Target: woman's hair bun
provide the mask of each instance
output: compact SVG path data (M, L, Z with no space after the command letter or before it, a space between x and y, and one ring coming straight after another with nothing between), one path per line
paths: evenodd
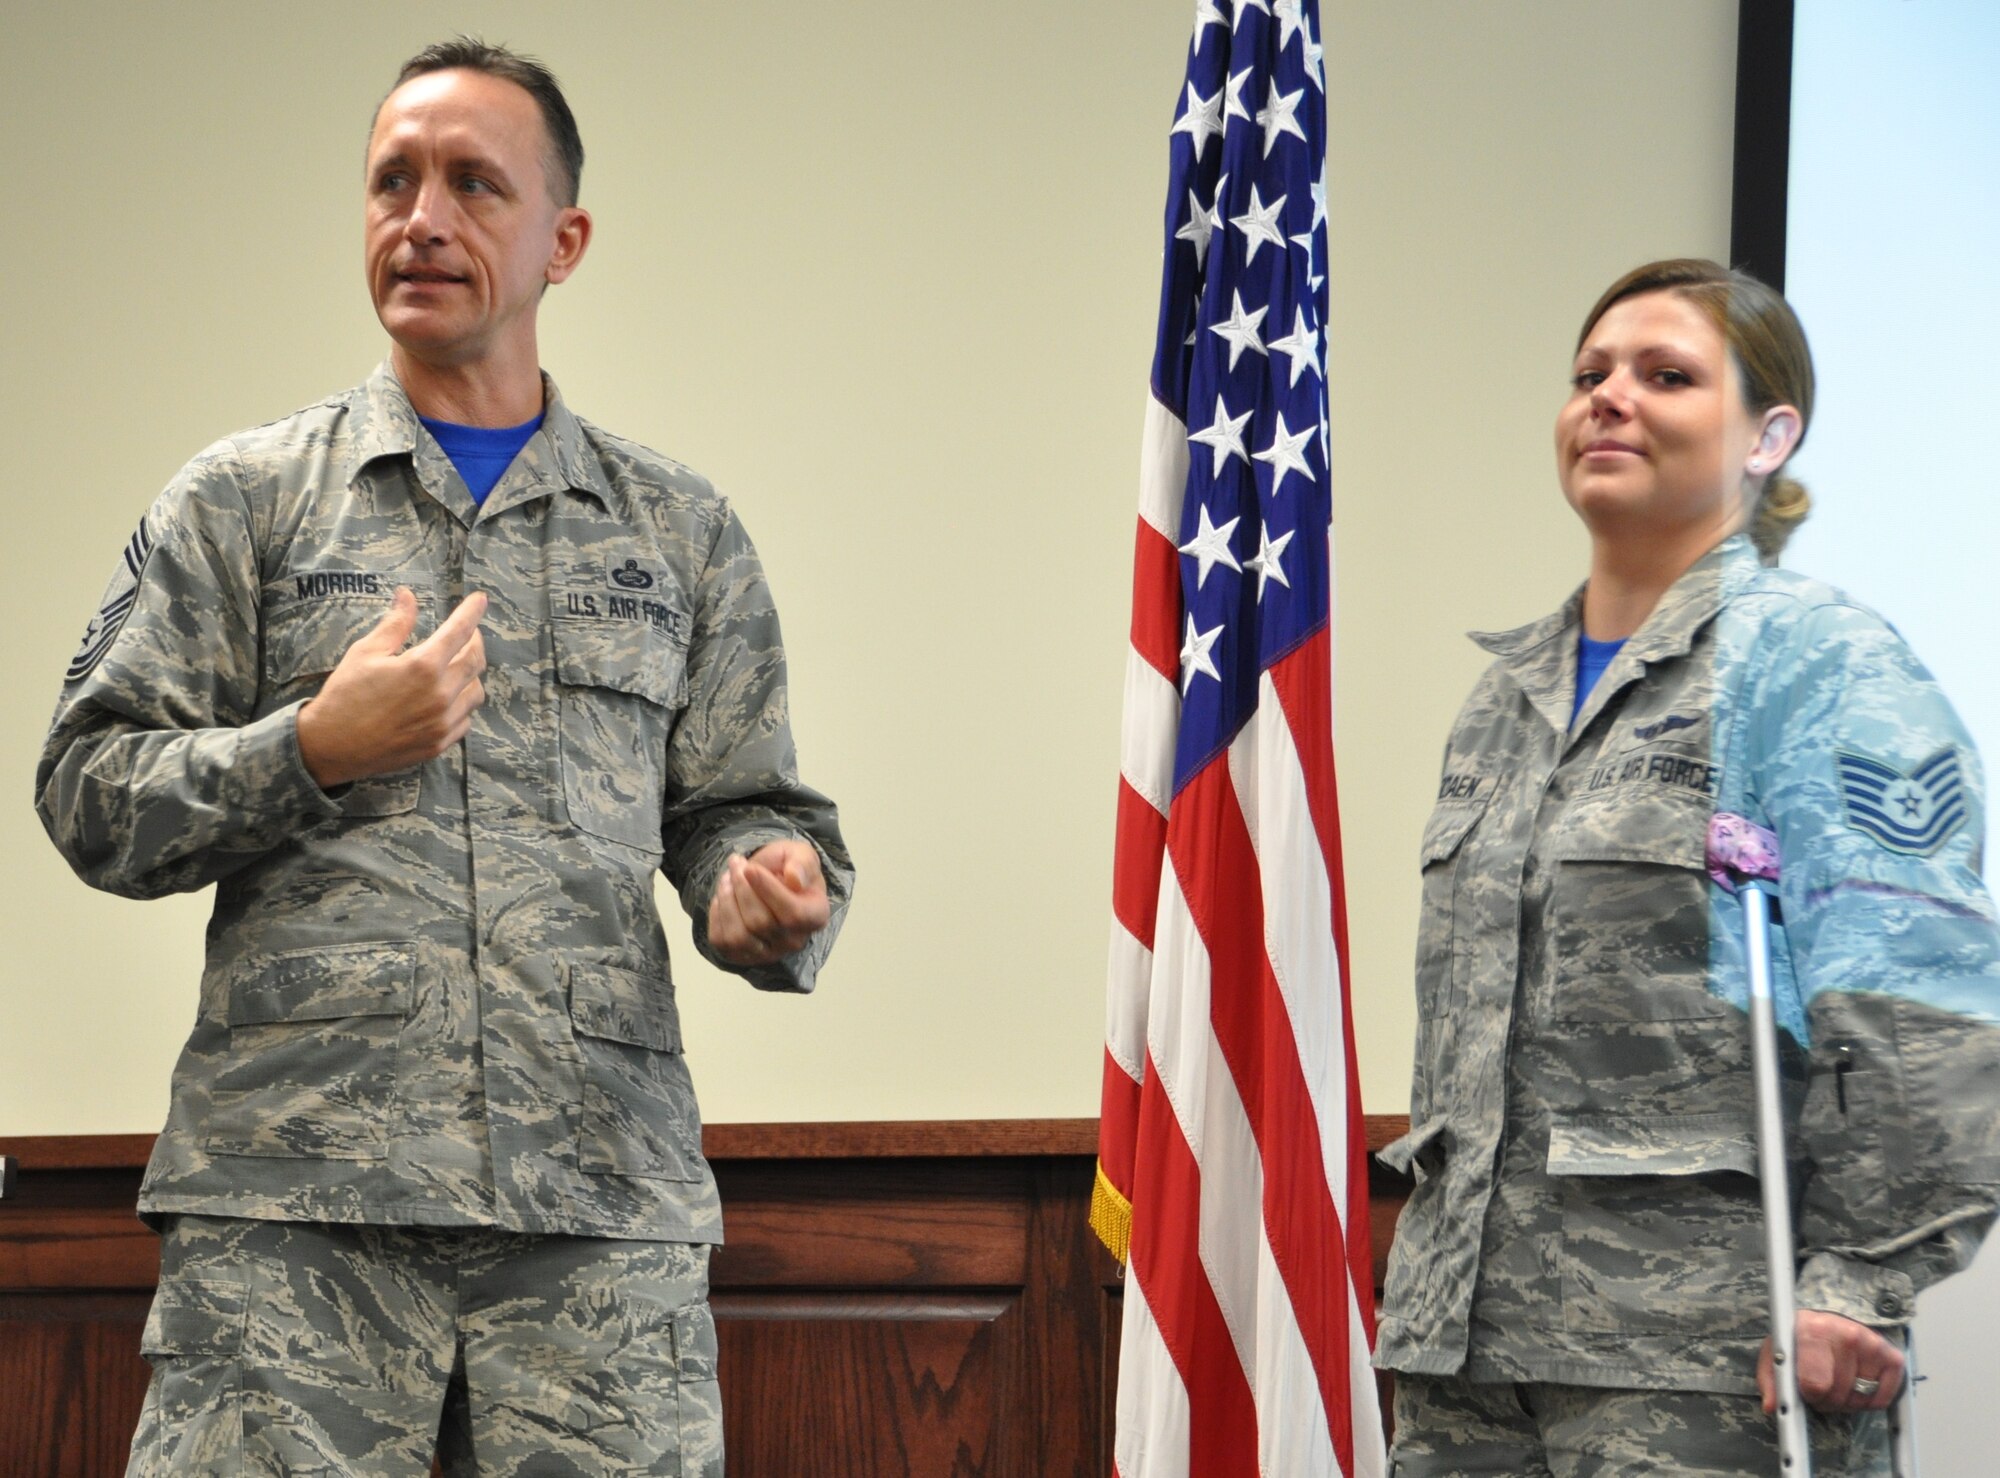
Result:
M1795 479L1780 473L1770 477L1751 522L1749 533L1755 548L1766 563L1775 563L1786 542L1811 509L1811 498L1806 488Z

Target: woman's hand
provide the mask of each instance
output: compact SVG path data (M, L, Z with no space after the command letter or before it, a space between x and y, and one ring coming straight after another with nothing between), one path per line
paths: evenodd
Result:
M1853 1412L1890 1407L1899 1392L1903 1378L1904 1356L1895 1345L1871 1327L1829 1312L1802 1309L1796 1319L1797 1373L1801 1397L1812 1407L1823 1412ZM1767 1336L1758 1359L1757 1376L1765 1412L1775 1412L1777 1387L1770 1340Z

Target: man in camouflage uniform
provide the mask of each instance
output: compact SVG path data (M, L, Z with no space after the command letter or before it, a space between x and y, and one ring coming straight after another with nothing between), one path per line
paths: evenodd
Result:
M36 780L39 814L69 861L93 885L138 898L217 885L200 1005L139 1204L164 1233L162 1281L144 1339L156 1372L133 1451L133 1473L423 1472L435 1447L451 1473L721 1473L707 1255L722 1234L652 889L656 869L677 885L703 954L766 989L809 991L836 932L853 876L830 803L796 777L777 621L753 548L728 505L688 469L581 421L539 370L534 322L542 290L576 269L592 227L575 202L582 147L552 76L514 53L459 41L414 57L376 117L368 157L368 278L393 352L363 386L207 449L146 514L67 679ZM419 418L516 429L542 419L480 504Z
M1410 1134L1383 1154L1418 1182L1397 1230L1380 1321L1378 1363L1398 1373L1398 1409L1424 1440L1399 1443L1399 1473L1548 1472L1514 1457L1519 1432L1539 1428L1556 1473L1778 1471L1774 1430L1753 1399L1768 1319L1740 910L1703 866L1710 816L1731 811L1778 832L1784 861L1774 983L1802 1096L1793 1097L1802 1383L1813 1413L1817 1472L1877 1472L1880 1410L1896 1392L1900 1363L1839 1366L1829 1334L1844 1320L1892 1333L1909 1320L1918 1290L1968 1262L2000 1201L2000 938L1979 872L1984 802L1973 746L1934 682L1888 625L1825 586L1760 563L1738 534L1682 574L1571 719L1581 602L1517 631L1477 638L1496 658L1460 714L1446 748L1438 801L1422 841L1424 904L1418 961L1419 1027Z

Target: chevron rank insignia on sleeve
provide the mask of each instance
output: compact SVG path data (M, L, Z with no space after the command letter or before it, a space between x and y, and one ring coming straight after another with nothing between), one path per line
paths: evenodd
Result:
M128 542L96 613L88 625L80 647L66 673L66 682L74 682L88 675L109 649L121 629L136 599L140 581L154 545L149 518L142 518L137 530Z
M1932 854L1965 822L1969 809L1957 746L1946 746L1907 774L1879 759L1843 752L1836 756L1848 825L1895 851L1920 857Z

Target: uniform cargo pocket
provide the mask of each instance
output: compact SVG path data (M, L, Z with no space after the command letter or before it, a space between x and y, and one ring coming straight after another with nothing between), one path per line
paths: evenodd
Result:
M723 1478L723 1429L718 1377L718 1342L712 1313L706 1302L681 1309L674 1314L674 1342L677 1368L676 1407L682 1478Z
M661 812L665 750L675 713L686 703L685 648L647 623L558 618L552 627L560 716L561 768L565 801L572 824L589 834L657 854L661 851Z
M263 691L258 711L269 712L318 693L328 675L353 643L368 633L391 608L394 586L381 576L365 576L380 585L380 595L337 595L273 605L265 610ZM418 805L422 767L407 770L354 781L337 797L343 817L364 818L408 813ZM432 628L429 598L419 593L418 628L413 640L421 640Z
M572 964L569 968L570 1018L584 1066L578 1156L583 1171L682 1181L699 1181L706 1170L700 1154L701 1119L682 1052L677 1016L669 985L638 973L606 965Z
M205 1147L217 1153L297 1158L374 1159L385 1154L395 1103L400 1038L412 997L416 950L413 944L360 944L295 951L245 962L232 972L227 985L228 1035L226 1053L214 1073Z
M1678 1333L1694 1339L1746 1335L1763 1328L1766 1305L1761 1203L1751 1131L1742 1119L1720 1114L1648 1118L1562 1117L1552 1125L1548 1170L1561 1190L1562 1236L1558 1257L1565 1328L1582 1333Z
M1448 1015L1457 1003L1457 981L1467 968L1462 958L1471 937L1469 922L1457 918L1463 902L1457 884L1464 869L1461 855L1464 843L1484 813L1487 802L1484 797L1474 801L1449 801L1438 804L1426 826L1421 845L1422 900L1417 957L1418 1016L1426 1019Z
M1687 1020L1728 1015L1734 1008L1710 990L1709 883L1704 865L1709 806L1702 796L1665 792L1638 800L1619 797L1615 803L1578 806L1562 819L1549 847L1556 866L1550 909L1556 977L1552 1019L1558 1022L1611 1024Z
M246 1285L224 1281L177 1279L160 1285L143 1331L141 1351L155 1369L133 1442L134 1470L144 1474L239 1472L242 1458L241 1359L248 1300Z

